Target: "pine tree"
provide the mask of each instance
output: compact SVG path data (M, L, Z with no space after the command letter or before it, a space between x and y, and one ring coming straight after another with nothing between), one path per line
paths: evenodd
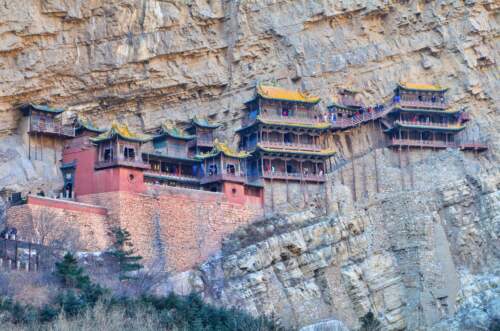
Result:
M72 288L76 288L81 289L88 287L90 284L90 280L88 276L84 274L84 269L78 266L78 262L76 258L70 253L66 253L64 256L62 261L56 263L56 270L55 274L60 278L64 286Z
M380 331L382 328L380 321L376 319L374 314L370 311L362 317L360 318L361 326L360 331Z
M135 253L132 242L131 243L130 233L125 229L118 227L112 228L112 233L114 237L114 241L112 249L109 254L115 258L118 265L119 271L119 279L124 280L133 279L128 273L142 269L144 267L138 262L143 258L138 255L134 255Z

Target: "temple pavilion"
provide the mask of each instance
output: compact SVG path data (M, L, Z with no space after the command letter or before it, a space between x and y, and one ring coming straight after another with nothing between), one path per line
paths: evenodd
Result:
M194 144L190 147L191 153L196 154L206 153L211 151L214 147L214 142L215 138L214 136L215 130L222 126L218 123L215 123L203 118L194 117L191 121L190 125L186 128L186 132L196 137L196 144Z
M395 90L392 109L383 123L388 127L385 131L390 137L390 147L404 147L439 148L458 147L458 143L455 139L456 134L465 128L465 122L469 120L466 114L459 110L449 109L445 95L447 89L435 85L425 84L420 84L400 83Z
M200 167L200 161L196 158L197 136L189 133L168 123L164 123L159 130L150 143L145 146L142 156L144 161L150 165L151 169L144 173L146 183L153 183L188 188L199 189L200 185L199 175Z
M197 157L201 162L202 176L201 183L207 190L215 192L224 192L224 182L231 182L243 184L246 182L246 160L249 155L247 152L241 151L238 152L231 148L225 143L220 142L216 139L214 142L214 147L210 152L197 155Z
M364 108L364 104L358 91L351 89L341 89L338 94L338 95L328 107L328 114L329 120L333 123L341 121L352 118L355 114L360 112Z
M259 84L256 89L255 98L245 103L246 106L242 126L237 132L240 138L239 145L240 150L252 153L247 160L247 174L248 180L263 178L267 180L274 180L308 182L316 183L325 181L326 162L335 152L327 146L326 134L328 136L329 123L322 117L317 108L320 98L298 91L289 90L276 86Z
M64 109L50 107L46 105L30 104L26 104L19 107L23 115L20 124L20 131L23 132L23 138L27 147L27 156L30 160L45 161L53 161L55 164L60 159L62 147L66 139L74 138L75 134L75 130L73 126L63 125L62 116Z
M61 116L64 111L64 109L50 107L45 105L29 104L20 107L22 114L29 119L29 126L27 131L31 135L39 135L54 136L64 138L71 138L75 136L75 131L73 126L69 126L63 125Z
M151 140L151 137L142 134L132 133L126 125L121 125L114 122L108 130L90 139L97 147L97 158L95 166L95 170L114 167L125 167L141 169L148 169L150 166L143 162L140 156L141 146Z

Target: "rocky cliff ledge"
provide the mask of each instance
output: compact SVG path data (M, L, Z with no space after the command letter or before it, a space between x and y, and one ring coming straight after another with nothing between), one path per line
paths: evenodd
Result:
M251 97L256 80L276 80L283 85L302 88L323 97L322 110L338 88L347 86L361 91L368 102L379 102L390 95L397 81L430 82L448 87L451 106L468 109L473 117L468 134L486 139L490 150L484 155L463 156L458 152L445 151L413 160L408 167L395 166L387 149L372 150L355 159L357 165L366 164L357 174L357 183L349 184L347 178L355 177L348 164L330 177L328 217L305 213L285 217L277 216L244 229L227 240L223 252L197 270L177 277L177 285L203 292L207 299L230 305L237 305L257 313L276 314L285 325L303 325L327 318L336 318L355 328L359 316L372 309L388 329L465 329L473 325L487 326L498 313L498 271L499 197L498 62L498 2L491 0L392 1L284 0L89 0L34 0L18 1L0 0L0 187L29 192L45 185L60 186L60 175L52 164L39 164L29 161L16 131L20 115L15 106L23 102L47 103L68 109L65 115L84 114L105 127L115 118L147 131L167 119L185 122L194 115L205 115L224 124L228 138L239 124L243 102ZM372 157L376 156L380 173L374 186ZM372 142L360 132L354 133L360 145ZM352 201L352 189L366 193L360 201ZM346 158L354 151L338 147Z
M500 182L498 177L472 178L425 190L383 195L378 201L345 215L317 217L311 212L272 217L242 229L226 240L221 256L215 258L194 271L176 278L177 288L192 289L203 292L208 299L244 308L254 313L278 316L284 325L300 326L330 318L340 320L352 328L357 327L358 318L372 310L389 330L409 329L463 330L476 324L488 327L498 317L498 283Z

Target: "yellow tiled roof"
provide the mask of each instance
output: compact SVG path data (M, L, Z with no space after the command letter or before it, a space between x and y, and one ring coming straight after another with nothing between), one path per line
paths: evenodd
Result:
M120 124L113 122L110 129L94 138L90 139L96 142L110 139L116 136L120 136L121 138L136 141L143 142L147 141L151 139L149 136L140 134L133 133L129 130L128 126L124 124Z
M220 153L222 153L227 156L237 158L245 158L251 155L250 154L250 153L243 151L238 152L227 145L227 143L223 143L218 141L218 139L215 139L214 143L214 147L211 151L207 153L203 153L198 156L198 158L202 158L202 159L216 156Z
M437 85L428 84L422 83L414 83L400 82L399 84L402 88L414 90L436 91L442 91L447 89Z
M307 93L295 90L288 90L281 87L268 85L258 84L257 87L257 92L261 97L269 99L274 99L292 101L310 103L318 103L321 99L318 97L307 94Z

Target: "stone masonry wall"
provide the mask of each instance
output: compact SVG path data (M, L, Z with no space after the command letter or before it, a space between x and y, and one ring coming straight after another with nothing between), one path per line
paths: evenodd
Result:
M7 212L7 226L18 229L18 239L47 245L55 241L61 241L77 239L74 248L79 250L94 251L101 251L105 249L109 243L106 233L107 220L107 212L105 208L69 201L38 197L29 196L27 204L10 207Z
M184 271L203 261L220 250L222 238L235 230L241 225L245 225L258 218L263 214L261 208L227 202L223 194L217 193L176 188L154 189L147 194L140 194L125 192L113 192L82 196L80 200L106 207L109 211L109 223L119 225L128 230L131 234L134 245L146 264L169 271Z

